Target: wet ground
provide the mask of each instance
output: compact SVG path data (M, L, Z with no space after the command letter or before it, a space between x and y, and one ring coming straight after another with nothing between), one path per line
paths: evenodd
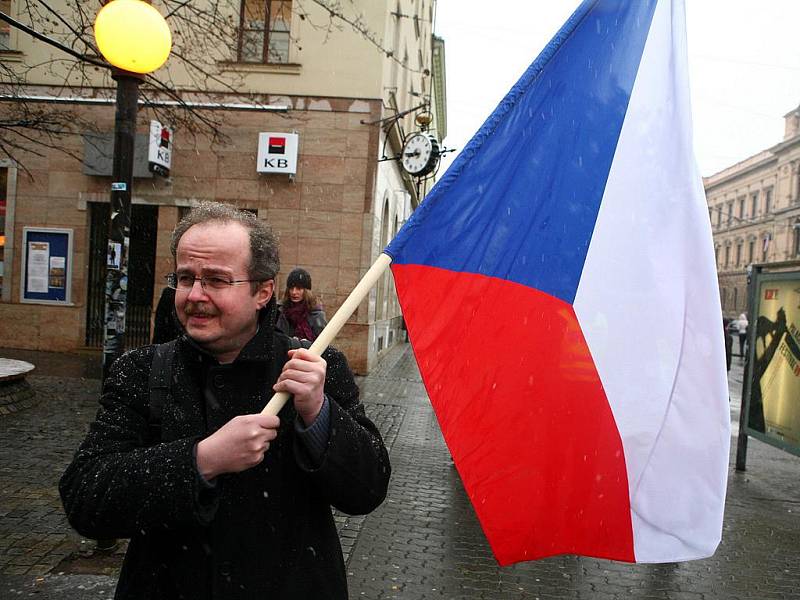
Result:
M731 466L722 545L713 558L685 563L661 565L634 565L594 559L564 556L501 568L495 562L452 465L408 346L403 344L392 351L368 377L360 379L367 410L384 433L392 457L393 475L388 500L370 516L357 518L336 515L348 569L351 598L455 599L560 598L593 600L620 599L800 599L800 571L796 564L800 551L800 459L750 439L747 473L736 473ZM0 357L22 359L38 366L29 380L36 393L36 402L0 418L0 599L27 597L66 600L112 597L124 545L109 555L83 557L92 550L68 526L61 511L56 484L95 411L99 386L100 365L98 355L76 356L0 349ZM730 379L732 424L737 431L742 372L741 361L735 357Z

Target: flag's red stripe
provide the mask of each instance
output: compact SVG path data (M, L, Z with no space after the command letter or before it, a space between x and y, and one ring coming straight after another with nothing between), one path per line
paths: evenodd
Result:
M393 272L409 333L428 393L457 467L484 530L500 564L565 553L634 561L627 477L623 449L616 425L595 367L571 305L528 287L499 279L415 265L393 265Z

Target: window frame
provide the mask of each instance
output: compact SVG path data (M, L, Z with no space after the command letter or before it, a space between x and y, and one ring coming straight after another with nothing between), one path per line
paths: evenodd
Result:
M8 43L4 46L0 44L0 53L14 52L14 46L12 42L12 35L13 29L9 24L4 21L0 21L0 35L5 34L7 37ZM0 0L0 11L4 12L10 16L12 13L12 0Z
M257 31L249 27L245 27L245 20L246 14L245 7L248 0L240 0L240 16L237 40L236 61L241 64L256 65L282 66L292 64L290 59L291 41L291 29L293 19L290 18L287 31L289 38L286 54L286 60L280 62L271 60L269 49L271 36L277 31L272 28L271 20L272 2L284 2L290 5L289 10L290 16L293 11L293 0L262 0L264 4L264 23L263 36L260 60L245 60L243 56L244 36L245 31Z

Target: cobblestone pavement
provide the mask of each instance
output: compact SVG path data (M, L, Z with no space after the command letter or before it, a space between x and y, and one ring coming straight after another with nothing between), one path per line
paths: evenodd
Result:
M635 565L570 556L557 557L501 568L496 564L453 467L408 346L404 344L389 353L369 377L359 379L368 413L384 433L392 457L393 475L387 501L369 516L353 518L335 514L346 557L351 598L556 599L726 599L800 599L800 570L794 565L800 553L800 459L750 439L747 473L736 473L731 466L722 545L712 559L665 565ZM111 597L122 551L103 558L77 559L80 539L65 523L55 485L94 412L99 388L96 365L76 357L0 350L0 356L37 363L37 374L29 378L38 395L35 405L0 419L0 599L22 597L66 600ZM741 361L736 357L730 379L732 423L737 430L742 374ZM732 441L731 465L735 450L735 436Z

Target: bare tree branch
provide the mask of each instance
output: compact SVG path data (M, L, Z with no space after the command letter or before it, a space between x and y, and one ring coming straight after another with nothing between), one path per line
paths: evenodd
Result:
M42 104L29 97L30 82L40 81L43 74L62 83L51 86L54 95L95 95L98 85L111 88L110 65L103 61L94 42L92 27L99 3L82 0L66 0L56 5L52 0L17 0L19 20L0 13L0 18L28 34L59 49L63 54L35 64L0 62L0 129L3 137L0 152L19 162L31 148L33 155L44 147L63 149L58 138L96 129L95 124L82 121L76 111L65 111L64 104ZM216 144L225 142L222 116L197 108L184 100L195 94L218 90L219 95L256 105L265 96L245 91L244 75L227 68L237 57L237 41L240 35L241 0L219 0L195 3L190 0L161 0L172 31L173 47L170 61L166 67L146 77L140 89L143 98L149 102L160 119L191 135L208 135ZM370 29L352 1L344 3L340 0L293 0L291 7L294 15L328 37L347 28L361 36L378 51L405 69L418 73L398 57L396 49L386 47L380 35ZM174 100L178 106L159 106L161 99ZM181 86L176 84L173 74L181 73ZM321 10L323 16L322 22L313 22ZM289 40L298 47L298 40ZM399 19L408 15L394 15Z

